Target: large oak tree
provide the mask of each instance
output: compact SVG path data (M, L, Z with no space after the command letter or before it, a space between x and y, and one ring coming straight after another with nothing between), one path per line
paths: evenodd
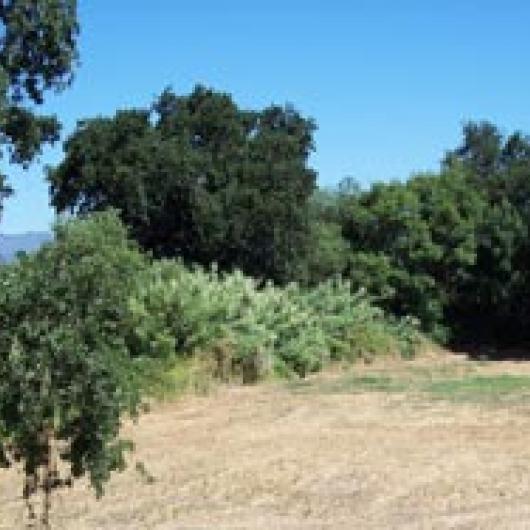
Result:
M314 123L289 106L270 106L260 111L241 110L229 95L197 86L189 96L178 96L168 90L164 91L151 108L119 111L112 118L98 118L82 121L66 143L64 161L49 173L52 201L57 210L84 213L111 207L117 208L141 245L158 256L180 256L186 261L207 264L217 262L222 269L240 268L252 275L284 282L297 277L309 243L309 199L315 187L316 174L308 165L308 158L313 148Z

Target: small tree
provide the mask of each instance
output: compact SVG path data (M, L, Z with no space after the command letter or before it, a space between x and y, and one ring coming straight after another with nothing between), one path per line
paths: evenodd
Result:
M87 473L98 497L103 493L103 485L112 471L124 467L124 452L131 444L118 438L123 412L136 413L140 400L140 392L134 376L134 365L124 339L126 303L137 274L145 266L145 258L127 239L125 230L114 213L103 213L90 218L60 225L55 228L56 240L33 255L23 257L13 264L0 269L0 463L7 467L17 463L22 463L25 476L23 495L27 502L31 519L36 517L31 501L33 494L40 492L43 496L42 523L49 526L51 492L55 488L71 484L72 480Z

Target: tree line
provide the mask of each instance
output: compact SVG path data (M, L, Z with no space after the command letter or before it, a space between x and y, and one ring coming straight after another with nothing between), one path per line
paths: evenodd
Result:
M415 175L405 182L379 183L366 190L347 180L333 190L318 190L316 173L309 164L317 124L290 105L273 105L261 110L240 109L229 94L198 86L188 95L177 95L167 88L148 108L120 110L114 116L82 120L64 144L64 161L47 172L52 203L58 211L84 214L114 207L142 248L156 257L181 257L186 263L207 266L214 262L224 271L239 269L263 282L269 279L280 285L295 281L308 286L337 275L349 280L354 287L366 289L382 306L398 315L410 314L420 319L424 330L440 340L492 340L504 342L528 341L529 295L530 141L521 131L504 136L495 125L487 122L465 123L461 145L445 153L439 172ZM78 21L76 0L8 0L0 2L0 23L4 31L0 47L0 147L9 162L26 167L47 143L59 141L60 124L56 117L37 112L50 91L60 91L71 83L77 60ZM0 206L14 192L6 175L0 174Z
M412 315L420 319L423 329L439 341L527 341L529 316L530 140L519 131L504 137L496 126L487 122L471 122L464 125L461 145L445 154L439 172L416 174L405 182L378 183L365 190L350 179L333 190L317 189L315 171L308 165L317 125L290 106L271 106L260 111L241 110L229 95L197 85L190 95L179 96L166 89L150 108L118 111L114 117L83 120L65 143L65 159L48 173L52 202L57 210L83 214L115 207L142 247L157 257L181 257L185 262L207 265L215 262L221 270L240 269L250 276L282 285L292 281L311 286L336 275L349 280L355 289L366 289L384 308L399 316Z

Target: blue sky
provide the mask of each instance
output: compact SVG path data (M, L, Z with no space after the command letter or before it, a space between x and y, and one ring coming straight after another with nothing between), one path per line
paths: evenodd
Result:
M414 171L436 169L445 150L457 145L463 120L488 118L508 133L517 128L530 133L530 1L449 0L411 1L403 0L302 0L205 0L198 2L171 0L136 1L124 0L79 0L81 64L71 90L48 99L45 110L57 113L64 125L64 136L73 130L78 119L111 114L118 108L149 105L165 86L172 86L177 93L187 93L198 82L229 92L242 107L257 108L270 104L290 102L317 122L316 151L310 163L318 170L320 185L332 185L349 175L366 184L378 180L405 179ZM56 164L62 156L59 146L45 150L40 162L25 172L9 169L17 195L7 201L0 231L7 233L47 229L53 217L43 176L42 164Z

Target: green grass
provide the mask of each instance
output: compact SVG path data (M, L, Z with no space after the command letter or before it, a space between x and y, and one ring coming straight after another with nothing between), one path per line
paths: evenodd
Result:
M347 368L344 372L332 377L323 377L318 375L305 379L294 378L287 381L282 380L279 384L295 393L346 394L355 394L369 392L390 393L405 393L417 399L488 404L521 404L530 402L530 375L502 374L489 374L483 373L487 364L476 362L434 364L430 366L409 361L390 367L368 369L364 367L360 370L354 365ZM204 393L204 388L209 389L213 382L193 359L182 359L163 374L154 393L160 398L174 398L190 391Z
M197 391L201 393L199 376L201 376L194 365L193 359L187 358L182 358L170 363L163 360L152 360L143 367L143 373L140 374L144 387L148 395L155 399L160 401L176 399L192 391Z
M434 381L424 387L424 391L435 397L459 401L486 401L490 402L509 401L515 399L519 399L530 395L530 377L526 376L502 374L501 375L487 376L476 375L459 379L449 379Z
M296 392L303 392L336 393L358 393L367 391L390 392L403 392L408 390L408 386L405 381L380 374L357 375L353 373L332 380L325 380L316 382L307 380L291 381L287 384L290 389Z
M409 365L395 371L375 369L368 372L364 370L362 374L355 373L355 367L346 373L330 379L324 379L317 377L313 379L287 382L287 386L291 391L300 393L349 394L368 392L399 393L408 393L417 397L432 400L446 400L456 402L487 403L518 403L530 398L530 376L508 374L480 375L481 364L471 362L467 365L447 365L430 367Z

